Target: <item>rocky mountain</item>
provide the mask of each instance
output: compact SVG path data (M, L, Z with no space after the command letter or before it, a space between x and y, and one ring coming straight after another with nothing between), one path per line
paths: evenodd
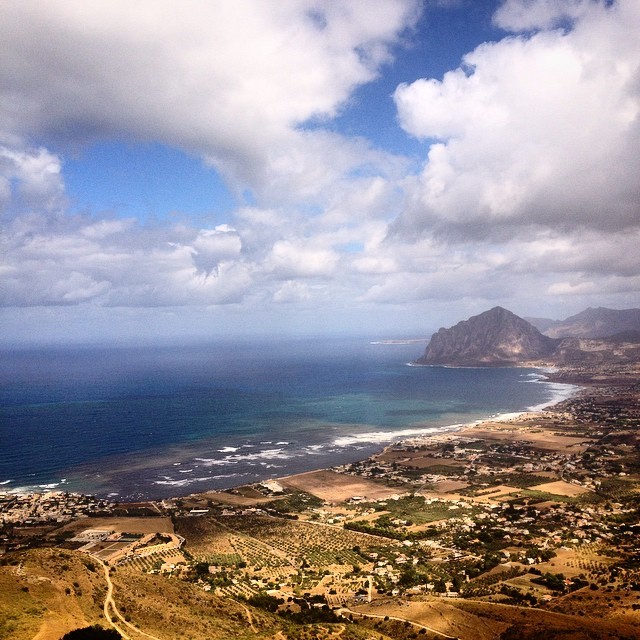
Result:
M543 318L526 318L529 322L546 335L553 338L565 338L569 337L582 338L602 338L629 331L640 331L640 309L635 308L631 309L618 310L600 307L598 308L589 308L562 321L555 321Z
M498 366L513 365L528 361L538 361L552 356L559 342L544 335L530 323L507 310L499 306L461 322L450 328L442 328L432 336L423 356L416 361L418 364L462 366Z

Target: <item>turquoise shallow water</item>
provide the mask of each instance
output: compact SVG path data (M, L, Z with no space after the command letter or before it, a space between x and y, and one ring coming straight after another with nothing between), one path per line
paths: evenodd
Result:
M365 338L313 339L229 342L173 347L113 348L85 347L5 350L0 355L0 490L63 489L117 496L122 499L165 497L232 485L361 459L390 441L501 413L517 411L552 401L568 389L545 383L539 372L528 369L464 369L406 366L422 352L422 345L372 344Z

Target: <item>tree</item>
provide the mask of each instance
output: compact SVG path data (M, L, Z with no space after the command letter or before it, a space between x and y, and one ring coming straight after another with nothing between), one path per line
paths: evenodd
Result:
M407 567L403 569L403 570L399 578L398 583L401 586L407 588L413 586L419 582L420 582L420 578L417 573L413 567Z
M434 586L434 591L437 593L446 593L447 589L444 580L440 579L439 579L435 581Z
M253 606L261 608L274 613L284 601L283 599L272 596L265 593L258 593L247 599L247 602Z

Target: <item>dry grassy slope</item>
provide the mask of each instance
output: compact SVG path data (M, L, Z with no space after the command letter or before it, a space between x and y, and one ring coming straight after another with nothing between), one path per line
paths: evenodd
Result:
M507 623L467 612L457 607L455 600L433 599L426 600L415 600L405 603L401 603L396 600L378 601L372 604L354 608L355 610L382 616L392 616L413 621L450 636L455 636L465 640L496 640L509 627Z
M382 616L395 616L414 621L451 636L466 640L636 640L640 638L640 624L636 616L611 613L605 618L600 610L594 614L580 601L585 616L576 615L580 608L567 606L564 613L476 601L431 598L422 600L418 599L402 604L395 600L375 602L371 605L358 606L356 610Z
M11 555L7 560L15 564L0 566L0 640L59 640L67 631L97 623L107 626L101 610L107 586L100 565L93 572L87 565L92 562L88 557L79 553L54 549L39 549ZM114 596L118 607L136 626L164 640L194 639L219 639L269 637L283 627L282 621L276 617L206 593L190 583L118 569L112 577L115 587ZM249 625L247 610L258 633L254 634Z
M241 605L235 601L214 596L190 583L175 579L137 573L132 570L118 569L112 577L115 587L115 598L120 611L130 618L131 622L143 630L164 640L219 638L268 637L281 627L280 621L270 614ZM250 629L249 615L254 626L258 632L258 636Z
M640 637L640 611L632 608L640 604L640 594L636 591L627 591L623 589L611 588L594 591L585 588L558 598L551 602L547 608L555 612L574 614L581 611L586 615L609 622L623 628L630 625L637 629L638 636Z
M626 623L588 616L568 615L541 610L469 601L456 601L454 605L457 609L474 615L483 620L507 623L510 627L501 635L501 640L636 640L640 639L640 628L630 620Z
M87 558L76 553L60 550L40 549L11 555L8 560L17 564L0 566L0 640L57 640L69 630L99 622L106 586L100 568L93 572L87 568Z
M118 568L112 577L115 587L114 596L119 610L138 628L162 640L233 640L242 638L285 640L326 640L339 637L343 640L363 640L370 637L369 630L355 625L294 625L273 614L204 592L193 584L179 580L138 573L131 569ZM107 625L102 610L106 587L101 567L93 571L86 565L92 561L84 554L56 549L40 549L11 554L3 559L11 563L0 567L0 640L58 640L70 630L94 624Z

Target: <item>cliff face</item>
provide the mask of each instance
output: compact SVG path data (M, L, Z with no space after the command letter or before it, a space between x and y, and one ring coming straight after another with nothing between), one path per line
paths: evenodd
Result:
M527 361L546 359L553 354L558 341L544 335L531 324L502 307L497 307L462 322L448 329L443 328L433 335L422 357L417 360L417 364L463 366L497 366L512 365Z

